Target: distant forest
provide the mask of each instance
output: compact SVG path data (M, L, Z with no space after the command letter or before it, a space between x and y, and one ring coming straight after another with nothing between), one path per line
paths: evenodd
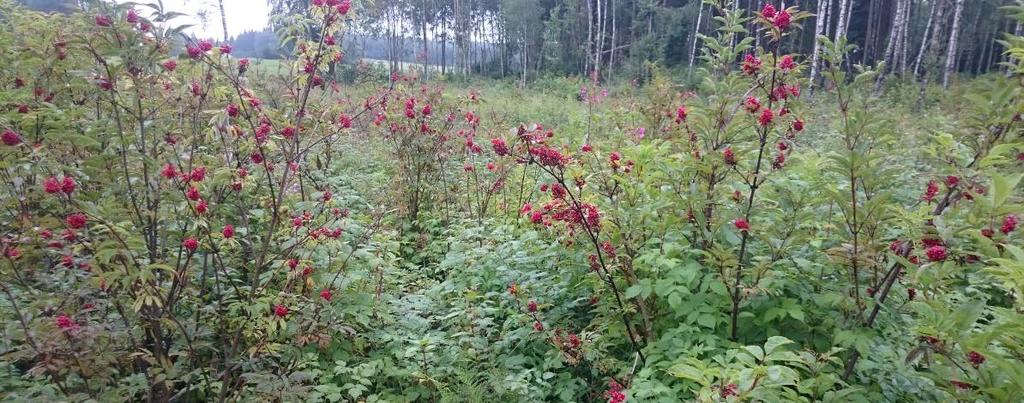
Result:
M635 0L400 0L369 2L353 1L352 31L343 43L351 60L361 57L388 60L392 69L400 68L402 62L441 65L444 73L477 74L498 77L512 76L527 80L543 74L597 74L604 78L643 76L653 63L668 68L689 69L699 62L702 36L716 29L722 9L745 10L749 17L769 3L779 8L794 7L816 15L803 21L804 27L786 51L811 55L811 76L818 74L820 52L815 37L846 38L856 47L851 63L876 64L886 60L886 73L946 82L955 73L977 75L997 69L1006 58L1001 40L1007 34L1022 34L1022 25L1011 18L1005 6L1020 4L1023 0ZM273 58L282 53L278 48L278 39L271 27L262 32L246 32L231 40L239 56ZM273 10L272 21L308 13L310 0L267 0ZM71 0L18 0L31 7L42 10L63 11L86 6ZM231 15L214 14L223 20L231 20Z

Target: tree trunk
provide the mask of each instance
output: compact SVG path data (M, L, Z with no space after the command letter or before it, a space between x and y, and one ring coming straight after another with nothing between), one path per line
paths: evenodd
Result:
M836 25L835 36L834 34L833 40L837 42L839 38L844 37L847 35L850 6L850 0L840 0L839 7L839 13Z
M904 31L903 28L904 16L909 6L909 1L905 0L897 0L895 13L890 30L889 39L882 59L887 63L885 67L876 78L875 87L875 92L880 91L886 72L895 72L899 63L901 40L901 35Z
M831 32L832 26L833 13L834 5L834 0L827 0L824 16L825 26L822 35L829 37ZM826 1L824 0L818 0L821 1Z
M927 87L932 78L932 76L941 56L942 44L941 42L947 39L944 34L944 28L943 23L946 19L945 11L948 2L944 0L936 0L935 24L931 32L929 48L923 62L924 71L920 86L918 102L918 108L923 107Z
M226 42L229 40L229 36L228 32L226 16L224 5L224 0L218 0L219 9L221 17L222 26L223 32L223 41Z
M930 32L933 28L932 27L937 9L937 5L938 1L933 1L931 9L922 38L921 45L919 49L918 54L915 59L914 66L914 75L918 76L923 58L929 44L929 36Z
M617 14L615 0L610 0L611 14L611 39L609 61L606 76L610 81L613 70L615 61L615 56L617 36Z
M429 53L427 33L427 16L428 8L426 4L426 0L423 0L422 5L423 8L421 18L422 18L421 25L422 46L423 56L423 62L422 60L424 78L429 78L429 68L428 64L429 60Z
M695 58L696 49L699 36L702 19L703 11L703 2L699 6L697 19L696 20L694 32L692 40L691 51L689 56L688 73L688 78L692 74Z
M914 0L904 0L904 12L900 24L900 36L898 44L899 54L899 69L901 75L905 76L907 71L909 42L908 40L909 34L910 20L914 4Z
M819 71L820 59L820 43L817 38L823 35L827 35L827 30L828 10L831 6L832 0L819 0L814 33L814 40L812 54L810 81L810 86L813 91ZM692 57L691 64L692 66Z
M588 33L586 47L586 53L584 70L584 74L590 74L590 61L592 57L593 49L593 8L591 0L585 0L587 4L587 17Z
M956 66L957 50L958 41L962 12L964 5L964 0L957 0L953 19L953 23L949 38L946 60L943 76L943 87L948 88L950 78Z

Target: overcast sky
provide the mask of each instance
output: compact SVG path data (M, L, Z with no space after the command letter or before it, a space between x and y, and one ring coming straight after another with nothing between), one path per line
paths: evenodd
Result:
M223 36L217 0L163 0L164 7L168 11L180 12L189 15L172 21L177 24L190 24L194 25L187 32L195 34L198 38L209 38L220 40ZM269 7L266 0L224 0L228 31L229 35L235 36L245 31L259 31L268 25ZM205 25L199 17L205 10L207 17ZM140 6L143 15L149 14ZM139 3L144 3L148 1L135 0Z

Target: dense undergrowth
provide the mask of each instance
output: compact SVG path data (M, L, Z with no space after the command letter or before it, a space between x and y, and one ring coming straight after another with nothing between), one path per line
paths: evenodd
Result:
M419 81L414 74L343 85L324 76L342 51L332 43L350 12L347 1L316 6L311 20L294 22L317 39L295 39L295 58L288 74L265 74L210 42L189 43L181 56L169 54L170 43L181 38L163 11L95 3L90 14L43 15L0 4L0 126L4 132L0 152L3 316L0 395L9 400L70 401L624 401L1012 401L1024 386L1021 302L1024 268L1017 218L1022 215L1021 71L980 77L917 98L918 85L892 77L878 89L872 68L844 64L847 46L826 41L826 82L810 94L799 55L778 54L778 46L807 14L797 10L765 10L757 17L763 48L731 36L745 24L739 14L723 10L719 35L706 41L703 72L693 87L657 71L649 80L608 86L588 79L551 78L522 89L506 82Z

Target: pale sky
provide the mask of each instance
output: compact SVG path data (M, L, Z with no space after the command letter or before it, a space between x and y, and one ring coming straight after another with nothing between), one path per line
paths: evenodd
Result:
M217 0L163 0L164 8L168 11L174 11L186 14L189 17L181 17L171 21L174 25L181 25L192 24L193 26L185 31L195 35L200 38L211 38L217 40L222 40L223 32ZM224 0L224 4L229 35L233 37L245 31L259 31L268 25L270 8L266 0ZM140 14L148 16L148 12L144 6L139 6ZM199 17L205 10L207 17L205 25ZM150 1L134 0L138 3L145 3ZM118 0L126 3L129 0Z

